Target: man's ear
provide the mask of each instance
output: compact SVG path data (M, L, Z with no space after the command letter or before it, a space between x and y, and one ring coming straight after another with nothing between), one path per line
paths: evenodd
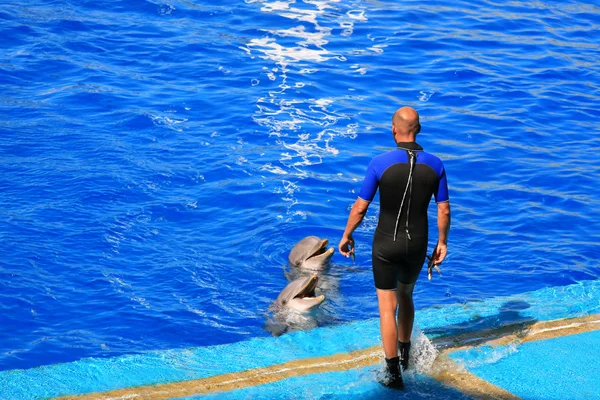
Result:
M419 121L416 131L416 134L420 133L421 129L421 125Z

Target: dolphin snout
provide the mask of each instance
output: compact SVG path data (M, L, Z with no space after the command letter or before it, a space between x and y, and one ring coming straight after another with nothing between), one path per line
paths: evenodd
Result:
M308 236L303 239L294 246L288 257L289 260L292 265L307 269L316 270L322 270L327 268L329 261L334 253L334 247L327 249L329 242L327 238L321 239L315 236Z
M317 273L313 273L309 277L299 278L289 283L280 294L277 299L276 302L279 307L292 309L301 312L308 312L321 304L325 300L325 296L322 295L318 296L315 295L315 291L319 278Z

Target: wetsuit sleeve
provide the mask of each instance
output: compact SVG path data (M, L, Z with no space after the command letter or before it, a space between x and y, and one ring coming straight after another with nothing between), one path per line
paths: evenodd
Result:
M438 186L434 194L436 203L444 202L449 200L448 188L446 174L445 170L442 166L442 169L440 177L438 182Z
M373 161L371 161L367 169L366 175L362 185L359 197L364 200L370 202L372 201L376 193L378 187L378 183L379 179L375 170Z

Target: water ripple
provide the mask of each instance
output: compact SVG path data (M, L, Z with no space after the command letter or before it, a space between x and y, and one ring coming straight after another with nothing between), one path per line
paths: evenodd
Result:
M444 160L449 179L453 211L450 251L442 279L417 284L415 299L418 308L464 302L598 278L597 251L600 240L600 203L595 197L600 166L598 42L600 8L581 1L444 1L435 3L358 0L249 0L235 5L177 0L128 3L58 0L6 4L1 11L4 57L0 64L0 81L5 89L0 96L0 216L0 311L4 319L0 337L0 369L24 368L88 357L231 342L268 334L269 306L292 275L287 265L287 252L303 236L316 235L337 243L371 157L392 147L391 114L400 105L413 105L421 113L423 129L418 142ZM380 209L375 201L357 235L356 265L336 255L323 288L328 298L313 325L338 323L377 316L370 264L370 245Z

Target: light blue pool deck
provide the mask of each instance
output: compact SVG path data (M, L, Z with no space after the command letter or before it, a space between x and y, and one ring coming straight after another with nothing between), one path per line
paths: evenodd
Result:
M91 358L69 363L45 366L26 370L0 371L0 400L46 399L60 396L101 392L123 388L204 378L278 364L299 359L331 355L369 348L380 343L378 319L373 319L295 332L278 337L257 338L228 345L151 352L105 359ZM600 399L600 363L597 350L600 346L600 330L584 333L504 347L481 346L451 353L451 357L473 374L523 399ZM495 328L512 323L529 323L587 316L600 313L600 281L585 281L568 286L547 288L533 292L417 311L416 324L430 339L451 334ZM194 397L199 398L387 398L428 398L445 399L468 398L425 375L408 373L406 377L407 389L401 393L389 391L378 384L376 378L380 365L346 371L306 375L258 386Z
M496 362L480 362L479 360L492 356L500 350L483 347L454 353L452 357L465 363L471 373L524 399L600 399L600 364L599 359L600 331L594 331L535 342L520 344L517 351L509 351Z

